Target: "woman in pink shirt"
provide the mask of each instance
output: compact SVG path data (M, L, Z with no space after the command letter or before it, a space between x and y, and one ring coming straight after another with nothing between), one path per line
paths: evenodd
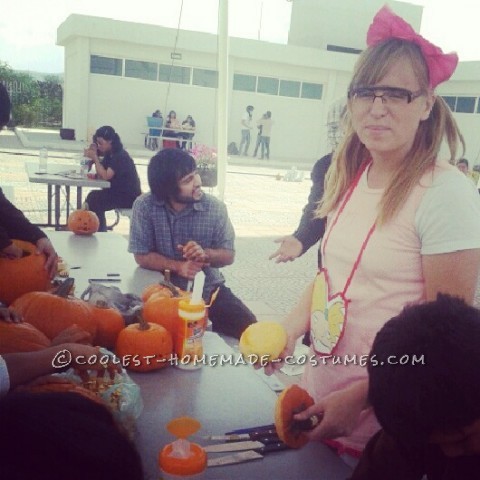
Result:
M301 382L317 403L297 417L303 419L315 414L322 420L308 435L311 439L322 440L336 448L340 453L358 457L369 438L380 428L367 402L368 382L366 363L375 334L390 317L398 314L405 305L435 299L438 292L450 293L473 303L480 266L480 200L475 189L457 169L439 158L440 145L445 139L450 151L450 162L454 162L458 145L464 142L448 106L433 90L453 74L458 61L456 54L446 54L414 32L411 27L385 6L376 15L367 35L367 47L357 62L348 92L348 107L344 139L337 150L327 176L325 195L316 215L327 218L327 226L322 245L323 268L284 323L290 339L283 355L291 355L297 339L309 329L312 337L311 355Z

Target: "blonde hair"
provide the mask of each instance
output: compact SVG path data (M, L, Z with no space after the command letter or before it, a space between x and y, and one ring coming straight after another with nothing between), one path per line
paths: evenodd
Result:
M426 171L434 167L443 139L447 141L450 153L450 163L454 163L459 145L461 143L464 154L465 146L463 138L448 106L441 97L436 97L428 119L420 122L413 144L408 154L408 168L401 164L384 191L380 204L377 224L381 225L392 219L404 203L411 191ZM429 91L428 69L419 47L412 42L391 38L364 51L357 62L349 90L356 87L376 84L386 75L394 63L403 58L409 59L416 74L421 90ZM325 193L315 213L316 217L324 217L337 207L358 173L361 166L370 158L370 154L353 129L350 116L348 112L344 120L344 137L335 153L325 181ZM348 102L349 111L351 107L351 98Z

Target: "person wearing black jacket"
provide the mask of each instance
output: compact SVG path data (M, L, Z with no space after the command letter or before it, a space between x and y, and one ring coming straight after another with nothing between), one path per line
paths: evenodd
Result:
M319 202L322 198L324 191L325 176L331 163L333 153L338 145L342 136L341 122L346 111L346 99L343 98L333 103L329 110L327 123L328 133L328 141L332 149L330 153L317 160L311 172L312 185L308 199L308 203L304 207L302 216L299 224L296 230L293 234L276 239L275 242L280 244L279 248L268 259L276 259L276 263L291 261L302 255L322 238L325 231L326 222L326 218L315 218L315 212ZM321 269L321 255L319 250L318 259L318 265Z
M6 257L12 259L19 258L23 255L23 251L18 247L13 244L12 239L17 239L31 242L37 246L37 254L45 254L47 259L45 267L48 271L51 278L55 276L57 269L57 254L52 244L44 232L39 228L31 223L20 210L15 207L5 196L2 189L0 187L0 256ZM7 124L10 118L11 105L8 93L4 85L0 83L0 130Z

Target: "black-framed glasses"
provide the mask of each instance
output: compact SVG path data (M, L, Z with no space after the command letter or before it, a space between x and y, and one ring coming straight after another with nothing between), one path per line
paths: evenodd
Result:
M397 87L381 86L373 86L369 87L359 87L353 88L348 92L348 96L355 104L364 105L372 105L376 98L381 98L383 104L392 105L392 106L409 104L410 103L417 98L425 94L423 89L413 92L407 89Z

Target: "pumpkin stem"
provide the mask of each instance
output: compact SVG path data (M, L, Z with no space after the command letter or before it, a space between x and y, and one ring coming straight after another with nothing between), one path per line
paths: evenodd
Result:
M171 282L170 270L169 269L165 269L167 270L164 270L164 278L166 282Z
M139 324L139 330L143 331L151 329L147 321L143 318L141 306L137 306L135 312L135 317Z
M172 294L173 297L178 297L180 296L174 284L171 282L170 277L170 271L171 270L168 269L164 270L164 279L159 282L160 285L164 286L169 289Z
M104 300L103 299L99 299L95 302L95 306L99 308L109 308L109 307L108 303Z
M74 278L68 277L70 278L67 278L60 284L55 293L58 296L62 298L67 298L74 284Z

